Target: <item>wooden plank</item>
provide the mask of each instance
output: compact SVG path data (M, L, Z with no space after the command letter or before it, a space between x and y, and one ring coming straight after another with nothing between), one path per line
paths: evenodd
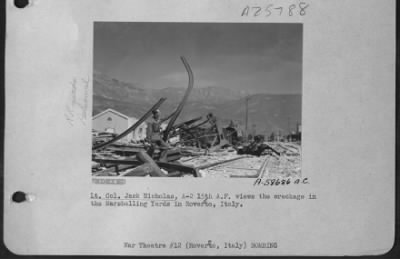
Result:
M108 147L107 150L110 150L114 152L118 152L129 153L135 154L139 152L144 150L145 149L135 148L123 147L125 148L117 147Z
M131 165L115 165L100 171L93 172L93 176L99 176L103 174L110 173L118 173L120 171L125 170L136 167L137 166Z
M182 165L180 164L164 162L156 161L154 162L161 168L178 171L191 174L197 177L199 176L197 171L196 168L189 166ZM131 160L126 160L106 159L94 159L92 160L99 163L108 164L117 164L130 165L134 165L138 166L142 164L142 162L135 160L129 159Z
M156 162L159 167L166 169L173 170L194 175L195 177L199 177L199 172L198 174L197 168L192 167L174 163L162 162Z

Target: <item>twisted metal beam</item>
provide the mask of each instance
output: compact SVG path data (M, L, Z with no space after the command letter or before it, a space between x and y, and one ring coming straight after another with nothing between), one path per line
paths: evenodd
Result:
M184 57L182 55L181 60L184 65L189 77L188 87L183 98L181 102L172 116L165 130L164 129L163 141L167 141L170 131L171 131L176 120L180 114L184 106L193 87L194 82L193 73L188 63Z
M206 120L202 122L187 129L183 129L186 131L189 131L193 129L197 128L209 122L210 120L210 118L207 118Z
M192 119L178 124L174 126L173 126L172 130L175 130L184 126L188 126L202 119L202 117L198 117L193 119Z

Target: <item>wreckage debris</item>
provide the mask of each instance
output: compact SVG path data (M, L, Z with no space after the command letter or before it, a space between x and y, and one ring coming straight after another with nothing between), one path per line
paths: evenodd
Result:
M181 123L175 124L178 117L180 115L194 85L193 73L185 57L180 57L188 74L188 87L182 100L174 112L161 121L168 121L168 125L161 135L167 145L161 146L152 141L144 140L139 143L127 143L121 140L137 128L145 121L159 108L166 99L162 98L155 104L133 125L119 135L110 133L93 133L92 162L92 175L97 177L104 176L129 177L226 177L237 178L274 177L301 177L301 147L299 143L293 142L267 142L262 135L255 136L252 142L246 144L233 122L226 128L222 128L215 115L211 113L207 114L206 119L202 121L202 116ZM177 137L178 141L172 143L168 140Z
M163 140L166 141L173 126L173 125L180 114L187 100L194 85L194 80L193 73L188 63L185 58L186 57L181 57L181 59L184 65L189 77L188 87L183 98L181 102L172 116L168 123L167 127L164 131L163 135Z
M133 125L125 131L114 138L106 142L99 145L93 147L92 150L97 150L101 148L104 148L113 143L121 139L126 136L133 131L143 123L151 114L154 110L158 109L161 105L166 99L167 98L161 98L148 112Z

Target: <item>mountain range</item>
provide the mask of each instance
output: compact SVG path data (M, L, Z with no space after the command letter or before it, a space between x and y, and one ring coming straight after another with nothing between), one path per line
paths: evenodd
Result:
M295 131L297 123L301 123L301 94L287 94L277 95L261 93L251 94L243 90L236 90L228 88L216 87L209 87L197 88L195 83L194 87L184 108L177 122L185 121L200 116L205 117L207 113L212 112L217 118L221 125L225 126L232 120L238 123L244 128L246 112L246 95L248 100L248 126L249 132L255 131L259 134L267 134L280 131L284 134L288 133L289 126L291 131ZM139 118L162 97L168 98L161 107L162 117L170 114L179 104L187 88L172 87L160 89L144 89L132 83L124 82L95 71L93 75L93 115L94 115L108 108L114 109L131 117Z

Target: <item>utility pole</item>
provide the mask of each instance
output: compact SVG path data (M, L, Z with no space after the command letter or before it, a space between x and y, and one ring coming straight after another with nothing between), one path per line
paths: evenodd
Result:
M248 102L250 98L248 94L245 98L245 105L246 103L245 109L246 107L245 116L245 135L246 133L245 137L246 141L248 138Z
M279 131L278 136L278 140L280 143L281 139L281 129L279 129L278 133Z

